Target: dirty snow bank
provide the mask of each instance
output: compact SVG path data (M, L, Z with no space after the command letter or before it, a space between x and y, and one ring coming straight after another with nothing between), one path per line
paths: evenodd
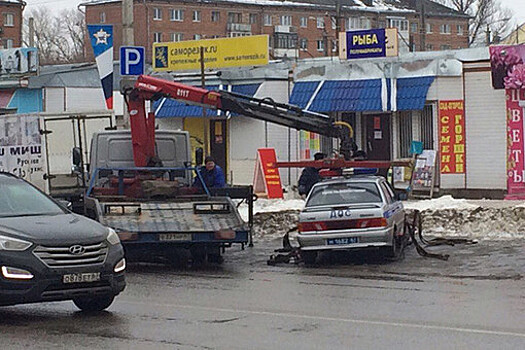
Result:
M525 203L519 202L509 202L485 200L479 201L456 199L450 196L445 196L429 200L406 201L404 205L408 212L415 210L421 211L423 222L423 231L425 235L445 237L458 237L482 240L487 239L525 239ZM274 239L282 236L288 231L296 227L300 210L304 207L304 201L299 199L281 200L268 200L260 199L254 203L254 235L256 239ZM242 205L239 209L243 217L246 221L248 216L247 205Z

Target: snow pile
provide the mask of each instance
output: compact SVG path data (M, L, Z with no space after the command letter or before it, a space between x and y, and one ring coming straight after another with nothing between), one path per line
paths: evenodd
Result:
M417 209L422 213L424 235L444 237L458 237L482 240L487 239L525 239L525 204L499 201L471 201L463 199L455 199L449 195L434 199L403 202L407 213ZM304 201L296 199L282 200L268 200L260 199L254 203L254 238L259 239L273 239L281 237L287 232L296 227L300 210L304 207ZM248 213L247 205L243 204L240 208L241 215L247 221Z
M479 206L469 203L467 199L454 199L451 195L447 195L437 198L428 200L410 201L403 202L405 208L407 209L423 211L428 210L454 209L458 210L467 209L474 209Z

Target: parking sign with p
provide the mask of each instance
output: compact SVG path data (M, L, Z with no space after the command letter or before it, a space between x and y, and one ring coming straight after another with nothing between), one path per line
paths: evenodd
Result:
M144 74L145 68L145 51L144 47L128 46L124 46L120 48L120 59L121 75L140 75Z

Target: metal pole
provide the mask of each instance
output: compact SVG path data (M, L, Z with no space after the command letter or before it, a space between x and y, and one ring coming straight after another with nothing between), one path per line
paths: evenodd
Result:
M205 155L209 155L210 154L209 145L210 145L208 133L207 112L206 108L202 107L202 115L204 128L203 132L204 132L203 136L204 140L204 147ZM200 53L201 81L201 86L203 89L206 88L205 74L204 47L200 46Z
M122 0L122 46L134 46L134 32L133 23L134 19L133 6L133 0ZM123 113L123 120L124 128L129 129L130 127L130 118L126 103L124 98ZM128 77L122 77L123 82L126 86L130 86L132 83L132 79Z
M288 96L288 104L290 99L291 93L291 85L293 78L293 70L289 70L288 73L288 88L287 92ZM291 129L289 126L288 131L288 161L291 162ZM291 168L288 168L288 186L291 186Z

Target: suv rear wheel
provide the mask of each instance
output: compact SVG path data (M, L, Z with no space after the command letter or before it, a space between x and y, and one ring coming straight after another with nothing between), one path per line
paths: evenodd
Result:
M406 236L404 235L399 235L397 231L394 234L392 246L390 246L383 248L384 255L389 258L395 260L400 259L402 255L404 249L406 245Z
M87 297L81 297L73 299L74 304L81 310L87 312L94 312L103 311L111 305L114 300L115 296L113 295L105 295L107 296Z

